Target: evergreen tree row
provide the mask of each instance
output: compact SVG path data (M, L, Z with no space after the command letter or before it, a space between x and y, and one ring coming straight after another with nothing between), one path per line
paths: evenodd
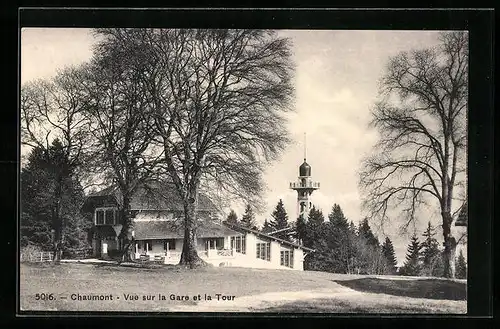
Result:
M371 229L367 219L362 220L357 228L352 221L348 221L339 204L334 204L326 222L321 211L313 207L306 222L301 217L297 221L297 231L298 239L307 247L314 248L315 252L307 255L305 259L305 269L340 273L363 274L395 274L396 258L392 244L388 237L382 246Z
M246 205L245 211L241 219L239 219L236 213L232 208L225 221L227 223L229 224L236 225L248 228L257 230L258 228L257 227L254 213L250 205Z
M444 276L443 250L439 249L439 243L435 237L436 235L435 229L429 221L426 229L422 235L424 241L420 242L416 234L413 235L408 246L404 264L400 270L400 275L413 276L429 276L440 277ZM455 263L456 274L456 278L465 279L467 271L467 266L461 249L459 255Z

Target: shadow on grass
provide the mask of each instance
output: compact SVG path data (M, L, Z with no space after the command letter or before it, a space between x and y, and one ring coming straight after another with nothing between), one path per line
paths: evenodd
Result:
M328 313L347 314L352 313L375 314L383 313L388 314L407 314L432 313L427 308L422 306L394 305L382 305L369 305L357 306L351 302L329 299L315 299L317 300L303 301L297 301L277 306L273 306L263 309L250 309L251 311L256 312L283 313L287 313L291 314L298 313Z
M416 298L439 299L454 300L466 300L466 284L454 281L433 279L405 280L396 280L372 278L357 279L344 281L342 280L333 280L334 282L357 291L373 293L380 293L398 296L402 296Z

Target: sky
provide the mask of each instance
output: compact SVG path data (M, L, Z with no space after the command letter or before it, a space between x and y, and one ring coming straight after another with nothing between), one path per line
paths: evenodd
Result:
M357 224L363 216L358 185L358 173L363 157L369 154L378 137L377 133L369 129L370 109L377 98L378 84L388 59L402 51L424 48L437 44L437 31L315 30L280 30L278 34L291 39L295 74L295 94L294 112L287 116L289 130L294 142L282 155L279 160L269 166L264 176L267 189L264 198L268 206L256 217L260 224L270 215L281 198L292 221L296 216L297 193L289 188L289 182L297 180L298 168L304 158L304 132L307 136L307 162L312 166L312 179L321 183L321 188L313 193L311 201L327 215L335 202L339 204L347 218ZM21 83L40 78L50 78L61 68L88 60L92 54L93 37L88 29L30 28L21 31ZM403 261L409 236L402 235L395 229L377 232L380 242L388 235L393 241L399 263ZM233 205L240 216L243 211L243 205ZM430 218L433 224L438 226L439 218Z

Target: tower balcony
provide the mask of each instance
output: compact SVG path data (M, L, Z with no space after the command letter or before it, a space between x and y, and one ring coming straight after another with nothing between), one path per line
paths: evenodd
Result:
M305 182L290 182L290 189L319 189L320 187L320 183L318 182L307 181Z

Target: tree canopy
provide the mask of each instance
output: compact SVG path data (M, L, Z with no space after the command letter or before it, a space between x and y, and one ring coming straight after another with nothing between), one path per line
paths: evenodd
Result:
M450 230L454 217L454 212L459 209L465 198L467 129L466 122L466 114L468 101L468 36L466 32L441 32L439 40L439 45L435 47L404 52L390 58L380 84L381 98L373 108L371 126L378 130L381 136L375 147L373 155L365 159L360 176L360 185L364 193L364 207L372 218L378 218L382 223L394 216L404 217L404 227L415 221L423 207L428 205L441 215L445 247L444 252L444 269L446 277L453 277L456 240L452 235Z

